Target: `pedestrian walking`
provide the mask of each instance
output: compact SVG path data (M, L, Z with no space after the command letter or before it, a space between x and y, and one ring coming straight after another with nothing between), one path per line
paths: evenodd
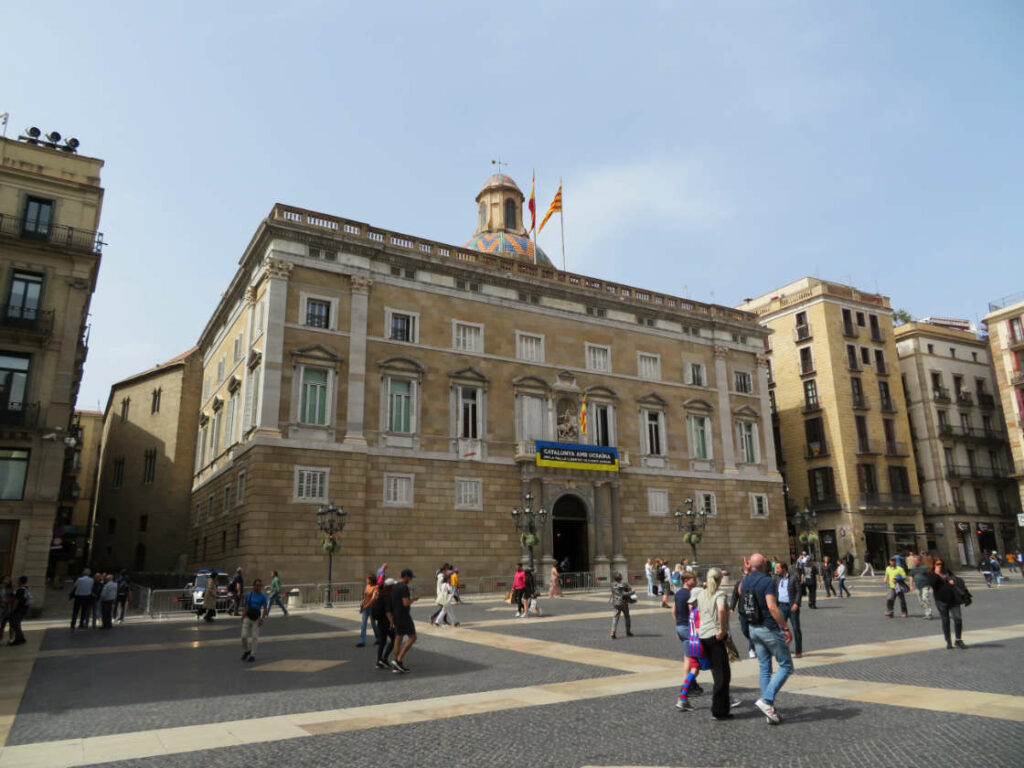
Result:
M131 592L132 584L128 576L126 571L122 571L117 582L116 600L117 604L116 607L118 615L117 620L119 624L124 622L125 613L130 603Z
M272 578L270 584L270 588L269 603L267 613L269 617L269 609L275 605L279 606L285 617L288 617L288 612L283 603L281 598L282 588L281 581L277 570L272 570Z
M843 564L846 566L846 572L847 576L853 575L854 569L854 557L849 549L847 550L842 559Z
M526 580L526 576L521 563L517 563L513 578L512 587L512 600L516 605L517 609L516 618L521 618L525 616L523 602L523 596Z
M742 611L736 613L740 595L740 585L742 581L750 571L750 567L748 559L744 558L741 568L741 574L734 584L729 604L730 614L736 614L740 625L741 631L744 636L748 641L748 657L752 659L757 657L750 635L746 617Z
M860 575L861 577L868 576L875 576L875 572L869 555L865 555L865 565L863 570ZM850 572L852 573L852 569Z
M845 583L848 573L848 567L845 561L838 563L836 570L836 575L838 587L838 596L841 600L843 593L845 590L847 598L853 597Z
M91 605L94 583L90 569L86 568L82 572L81 576L75 581L68 598L74 601L71 620L71 628L73 632L77 626L82 629L88 628L88 617L91 612Z
M816 592L820 579L820 575L818 567L813 557L808 556L804 560L799 573L801 588L807 599L807 607L810 609L816 609Z
M241 640L243 648L242 660L252 663L256 661L256 652L261 628L269 610L269 601L264 591L262 581L258 576L253 582L251 591L243 596L240 602L242 606L242 619Z
M441 585L440 590L441 611L434 624L439 627L445 623L449 623L455 626L460 626L453 609L454 593L451 584L451 575L449 572L445 577Z
M930 620L934 617L930 598L932 591L927 576L931 569L931 558L925 557L917 557L914 561L909 573L913 589L917 594L925 619Z
M364 593L359 607L361 616L361 631L359 641L355 647L364 647L366 638L367 624L371 622L372 630L379 643L378 628L376 623L372 618L372 607L377 599L379 589L376 584L376 574L367 574L366 581L364 588Z
M620 616L625 617L626 636L632 637L629 607L633 591L629 584L623 581L623 575L617 571L613 574L613 582L611 588L611 599L614 609L610 639L615 639Z
M899 599L901 610L901 618L907 618L908 616L905 594L909 589L906 579L907 574L903 568L898 565L895 557L890 557L883 579L889 588L886 605L886 617L893 618L895 599Z
M238 566L229 587L229 600L228 611L229 615L236 616L240 613L244 592L244 580L241 566ZM210 578L213 578L212 573Z
M648 595L656 595L654 581L654 576L653 567L654 569L652 558L648 557L645 564L645 575L648 586Z
M404 660L409 651L416 640L415 626L411 616L411 605L418 598L412 596L409 585L414 576L412 570L407 568L402 570L400 580L393 586L392 597L392 613L395 630L395 658L390 661L394 673L407 673L411 670L404 664Z
M527 567L525 571L523 599L524 607L524 618L528 616L531 611L539 617L542 613L538 601L539 594L535 577L532 568Z
M670 585L671 577L671 573L667 562L658 558L656 562L657 567L656 572L661 599L661 605L666 608L670 608L668 599L673 593Z
M113 625L113 615L117 599L117 584L114 580L112 573L106 573L105 580L100 592L100 601L102 624L102 629L111 629Z
M699 612L695 604L689 602L697 582L696 572L684 571L681 581L681 588L675 592L672 609L676 634L683 646L685 675L675 705L678 710L684 712L694 711L693 705L689 701L689 697L703 694L703 688L695 681L700 671L710 669L710 663L701 645L698 632Z
M825 556L823 561L820 575L822 584L826 591L826 598L833 597L837 594L833 585L833 581L835 574L835 563L831 561L829 556Z
M452 602L458 604L462 604L461 595L461 581L458 568L452 565L449 577L449 581L452 591Z
M443 608L442 599L442 585L448 573L449 565L446 563L435 572L435 602L436 608L429 618L429 622L433 623L442 612Z
M791 636L786 620L779 609L774 581L766 574L766 560L759 552L750 556L750 572L743 580L740 587L740 606L746 617L759 664L759 680L761 697L754 703L766 717L769 724L781 724L781 716L775 707L777 695L793 670L793 664L788 647ZM779 667L773 672L772 666L773 658Z
M970 595L963 583L951 570L947 569L943 558L937 557L933 561L927 579L932 589L936 607L940 616L942 630L947 650L955 647L951 641L950 619L952 617L956 648L967 649L962 639L962 630L963 626L961 606L970 600Z
M94 630L99 622L100 606L100 597L105 581L106 574L100 572L94 576L93 585L93 589L89 608L92 619L92 627Z
M203 618L207 623L211 623L216 615L216 611L218 599L216 581L216 573L212 572L207 575L207 579L203 597Z
M548 598L563 596L560 582L560 574L556 565L552 565L551 571L549 575Z
M14 603L14 595L15 591L10 577L4 577L0 583L0 642L2 642L4 633L10 625L11 615ZM13 630L9 638L13 640Z
M689 600L696 603L699 611L700 622L698 632L703 652L709 659L713 680L713 687L711 713L713 720L725 720L733 717L729 710L740 702L733 702L730 696L731 668L725 641L728 634L728 620L727 595L720 587L723 575L720 569L712 567L707 571L705 588L694 592Z
M27 576L22 575L18 580L18 586L14 593L10 617L10 628L13 638L7 645L14 646L23 644L27 641L22 630L22 622L32 603L32 596L28 584Z
M775 565L775 588L779 610L791 627L794 644L793 656L797 658L802 657L802 635L800 611L802 592L797 579L791 576L786 565L782 562Z
M372 607L372 615L377 624L381 641L377 648L376 668L381 669L388 669L390 656L394 646L395 639L392 610L392 594L395 580L387 577L380 587L378 598Z

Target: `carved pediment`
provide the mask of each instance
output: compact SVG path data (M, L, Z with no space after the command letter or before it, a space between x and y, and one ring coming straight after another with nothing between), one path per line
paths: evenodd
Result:
M586 388L584 392L587 398L605 399L612 400L618 400L618 396L616 392L608 387L599 385Z
M566 370L558 372L553 388L558 391L575 392L580 391L575 374Z
M290 355L294 358L301 358L334 363L338 363L342 361L342 357L325 345L319 343L300 347L290 351Z
M641 397L637 398L637 402L642 405L648 405L665 408L668 404L667 400L654 392L652 392Z
M410 374L421 375L425 372L424 366L417 360L411 357L397 356L393 356L378 362L378 367L383 370L394 372Z
M683 404L684 409L688 411L710 414L714 409L713 405L709 401L699 398L691 398L684 401Z
M468 381L480 384L489 383L490 379L484 374L472 366L471 366L448 372L451 379L458 379L464 381Z
M759 414L757 410L748 405L743 405L733 409L733 413L734 415L742 418L759 419Z
M544 392L548 392L552 389L549 384L539 377L528 375L513 378L512 384L515 389L527 389L540 390Z

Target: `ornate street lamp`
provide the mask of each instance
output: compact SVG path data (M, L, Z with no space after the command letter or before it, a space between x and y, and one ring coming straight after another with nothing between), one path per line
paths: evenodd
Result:
M817 525L817 513L806 506L801 510L797 509L793 513L794 522L797 529L797 539L800 544L808 547L813 558L817 560L816 546L818 542Z
M548 512L542 507L535 510L533 506L534 496L528 490L523 497L523 509L513 508L511 512L514 528L520 535L521 542L529 551L529 568L534 571L534 546L540 543L540 539L537 533L537 522L542 524Z
M694 567L698 564L697 546L700 542L707 524L707 512L702 508L695 511L693 507L693 499L689 497L684 500L687 508L684 513L678 506L673 514L676 519L678 530L684 532L683 541L691 545Z
M326 507L322 506L316 511L318 528L322 535L321 540L321 546L328 558L328 572L327 591L325 603L325 608L331 608L333 569L333 553L341 548L340 535L345 525L347 513L343 508L335 506L332 500Z

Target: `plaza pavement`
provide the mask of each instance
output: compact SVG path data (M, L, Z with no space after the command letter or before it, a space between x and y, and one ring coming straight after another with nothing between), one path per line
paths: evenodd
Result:
M445 766L796 766L1019 765L1024 736L1024 584L1019 578L993 590L973 580L974 604L965 610L967 651L946 651L937 620L925 621L912 593L910 619L884 619L884 593L879 579L852 581L853 600L820 599L818 610L803 610L804 655L776 703L785 723L771 728L755 707L757 666L746 657L733 666L733 694L744 701L731 723L711 721L708 695L693 699L698 711L682 715L673 706L683 669L669 611L645 597L633 610L635 638L611 639L608 597L595 593L541 601L546 617L515 620L514 609L495 599L478 598L456 608L461 628L428 628L429 596L414 607L420 638L407 660L413 671L405 676L373 668L374 647L356 648L358 616L354 609L318 610L282 618L277 611L265 625L255 665L241 662L237 619L221 618L211 625L190 620L137 621L105 631L70 632L67 626L27 626L29 644L0 651L0 767L93 765L124 766Z

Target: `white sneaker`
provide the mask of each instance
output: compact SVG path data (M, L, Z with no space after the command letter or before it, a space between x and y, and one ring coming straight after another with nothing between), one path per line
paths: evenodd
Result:
M755 651L751 649L751 650L748 651L748 657L752 659L756 659L757 655Z
M768 704L759 698L755 703L755 704L762 712L766 717L768 722L773 725L781 723L781 718L772 705Z

